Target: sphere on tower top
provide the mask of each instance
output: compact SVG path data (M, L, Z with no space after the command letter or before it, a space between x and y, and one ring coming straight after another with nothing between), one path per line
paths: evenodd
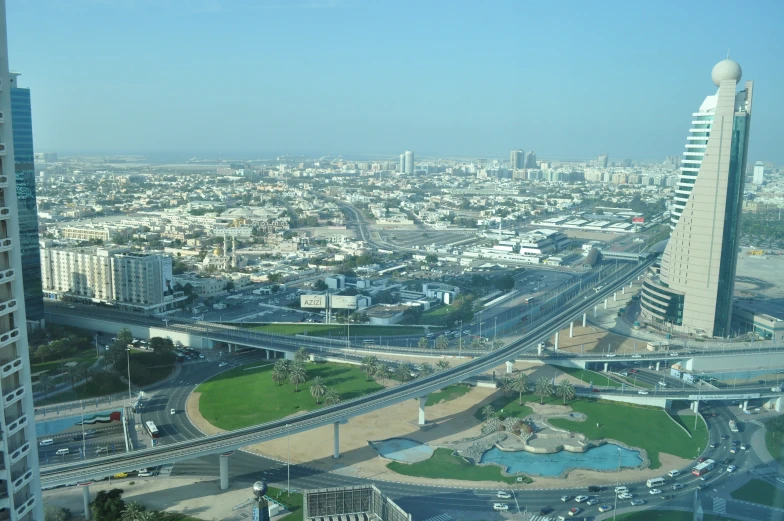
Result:
M712 70L711 76L713 81L716 86L720 85L721 81L730 79L735 80L736 85L739 82L742 76L742 70L739 64L733 60L727 58L716 64Z
M253 492L257 499L259 499L263 496L267 494L268 486L266 482L262 481L258 481L253 484Z

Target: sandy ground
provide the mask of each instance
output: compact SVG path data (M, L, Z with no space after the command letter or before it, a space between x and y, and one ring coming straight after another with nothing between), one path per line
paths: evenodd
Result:
M408 401L354 418L340 427L340 444L341 458L333 459L333 426L327 426L291 436L289 440L284 438L251 446L246 450L282 461L287 459L290 445L290 457L292 462L320 470L336 472L357 477L414 483L433 484L434 480L400 475L386 468L387 461L379 457L367 442L395 437L404 437L435 446L448 442L480 435L480 424L474 417L474 411L500 397L495 389L476 387L458 399L426 407L427 425L424 429L417 425L418 405L416 401ZM662 468L654 470L622 470L620 474L578 470L572 472L567 480L539 478L525 488L551 488L576 487L593 484L636 481L659 476L668 469L681 468L690 462L670 455L661 454ZM198 411L199 393L193 393L187 402L186 410L192 422L205 433L216 433L221 431L205 421ZM438 485L464 487L469 485L466 481L450 480L438 480ZM539 366L519 364L515 367L535 374ZM471 482L470 486L496 487L492 482Z

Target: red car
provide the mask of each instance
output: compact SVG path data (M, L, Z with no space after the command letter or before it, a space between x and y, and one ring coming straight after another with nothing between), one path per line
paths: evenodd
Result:
M633 368L630 372L633 374L639 373L638 372L638 370L634 369Z
M592 392L598 393L601 392L600 389L596 388L594 388L593 387Z
M698 459L698 463L699 461L700 463L705 461L705 457L701 457Z

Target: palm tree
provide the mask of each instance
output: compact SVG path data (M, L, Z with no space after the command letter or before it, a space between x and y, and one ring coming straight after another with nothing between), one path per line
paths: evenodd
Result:
M362 359L361 364L362 369L366 374L366 381L370 381L371 375L375 373L379 363L377 356L367 356Z
M79 374L79 368L75 365L68 365L65 369L66 375L72 386L72 390L75 390L75 383Z
M436 348L442 350L444 350L448 348L449 341L445 335L441 335L437 337L436 342Z
M564 378L558 385L556 390L556 394L561 397L563 397L563 404L565 404L567 400L572 400L575 395L575 390L572 384L568 380Z
M420 365L419 378L424 378L433 374L434 373L434 369L432 365L428 363L423 363Z
M299 385L303 383L307 380L307 373L305 369L304 364L300 363L292 364L291 370L288 376L289 380L295 387L295 392L299 392Z
M304 363L308 361L309 359L309 354L306 348L304 347L299 347L295 353L294 358L296 362Z
M493 350L495 350L499 349L505 345L505 344L503 341L499 340L495 340L494 342L493 340L492 346Z
M421 349L426 349L428 346L428 342L426 338L424 337L423 337L419 339L418 343L418 347Z
M436 364L440 371L444 371L448 369L450 366L450 362L442 359L443 360L439 360Z
M399 364L394 374L397 379L402 382L406 382L411 379L411 368L410 363L404 362Z
M527 392L529 383L527 375L525 373L519 372L514 379L512 390L519 393L519 405L522 405L522 394Z
M120 521L139 521L139 517L142 513L146 511L146 507L136 502L130 502L125 505L125 507L120 517Z
M41 374L38 379L39 388L45 397L51 386L51 378L46 374Z
M274 370L277 370L288 377L291 370L291 365L292 365L290 360L282 359L278 359L274 365Z
M312 396L316 399L317 404L319 404L321 398L327 393L327 388L322 377L316 376L312 381L310 388L310 392Z
M379 364L374 373L375 377L380 379L385 382L391 378L393 373L391 369L388 365L383 364Z
M551 379L546 377L542 377L537 380L535 388L535 394L540 397L540 404L542 404L544 397L550 397L553 393L553 385Z
M150 510L145 510L140 513L135 521L160 521L160 516L159 512Z
M288 379L288 375L283 372L283 371L276 367L272 372L272 380L280 386Z
M514 382L513 378L509 375L503 375L497 384L497 387L501 389L504 395L513 390L513 386Z
M482 349L484 348L486 343L484 338L477 336L472 339L471 346L474 349Z
M327 389L324 398L323 402L325 406L330 406L338 404L341 400L340 396L337 392L332 389Z
M485 422L489 421L489 419L495 416L495 411L492 406L488 404L481 408L480 413L484 419Z

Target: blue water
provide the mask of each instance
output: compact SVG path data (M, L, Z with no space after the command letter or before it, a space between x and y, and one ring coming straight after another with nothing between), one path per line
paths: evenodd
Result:
M369 442L372 447L383 457L397 461L412 463L427 460L432 456L434 449L429 446L413 440L402 438L394 438L386 440Z
M497 463L506 467L509 474L523 473L544 476L557 476L567 469L577 468L593 470L609 470L618 468L618 448L621 452L620 461L621 467L638 467L642 462L639 451L626 449L614 444L606 444L581 453L575 453L564 451L551 454L536 454L523 451L505 452L495 448L486 451L481 458L481 463Z

